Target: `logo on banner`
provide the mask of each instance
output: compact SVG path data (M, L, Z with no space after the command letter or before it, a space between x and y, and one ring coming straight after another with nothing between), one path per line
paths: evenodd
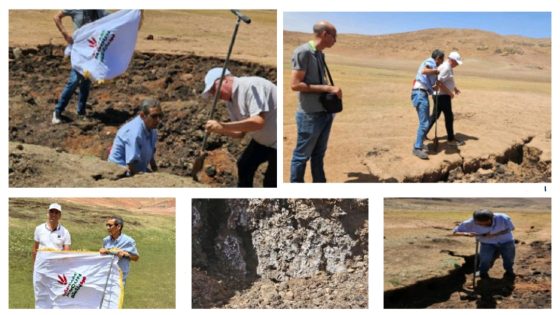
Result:
M106 51L115 38L116 35L111 31L103 30L100 34L98 38L92 37L88 39L88 43L89 47L93 48L92 58L93 57L98 60L104 63L105 53Z
M64 290L63 296L68 296L66 297L74 298L75 296L84 284L85 284L86 280L86 276L84 276L80 273L74 272L69 282L67 278L63 273L62 275L58 275L58 283L62 285L66 286Z

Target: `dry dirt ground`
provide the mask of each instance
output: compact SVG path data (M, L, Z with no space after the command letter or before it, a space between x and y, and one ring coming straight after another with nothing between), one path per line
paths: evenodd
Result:
M475 30L432 29L410 33L376 36L367 36L340 34L334 47L324 52L335 82L343 89L344 111L335 116L325 160L325 168L328 181L335 182L550 182L551 150L551 59L550 40L507 36ZM453 99L456 136L467 143L458 149L447 145L444 121L440 116L438 127L439 147L431 146L432 141L425 141L432 149L427 162L419 159L411 154L418 124L417 115L410 101L411 84L418 66L437 47L447 52L458 49L465 62L455 69L456 83L463 93ZM310 34L284 32L284 181L289 181L289 165L296 138L295 114L296 96L290 89L290 59L294 48L311 38ZM427 137L434 138L434 128ZM305 181L311 181L308 173Z
M551 308L551 206L550 199L523 199L519 198L503 199L386 199L384 217L384 308ZM516 256L514 268L517 276L513 283L502 279L503 270L501 258L497 260L490 272L491 279L485 282L477 278L477 288L473 295L472 276L475 246L473 238L450 236L455 225L469 218L474 210L486 207L494 211L508 214L516 227L514 234L516 242Z
M56 11L38 10L11 10L10 14L9 85L10 184L14 187L78 187L101 186L155 187L232 186L236 184L236 158L247 144L247 139L236 141L224 137L210 136L208 145L209 154L197 183L189 176L204 135L203 125L207 118L211 103L198 96L203 88L203 78L209 68L222 65L236 20L234 15L226 11L146 11L144 24L138 36L137 50L126 73L110 82L92 87L88 103L88 122L75 121L76 96L72 99L65 113L64 124L54 126L50 124L52 111L69 73L69 61L63 58L63 42L51 19ZM139 176L134 179L122 179L122 170L104 161L118 127L137 114L137 106L145 97L155 97L161 100L165 117L158 129L159 135L156 158L161 172ZM251 25L241 25L228 69L238 76L251 75L262 76L276 83L276 35L276 11L246 11L253 20ZM227 120L228 116L223 103L219 103L215 119ZM263 177L257 174L256 182ZM71 171L73 179L67 175Z

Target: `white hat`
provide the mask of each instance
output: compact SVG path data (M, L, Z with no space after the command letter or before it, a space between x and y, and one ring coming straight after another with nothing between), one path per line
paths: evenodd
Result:
M224 68L218 67L209 70L206 75L204 80L205 82L205 87L203 93L202 91L202 96L206 98L209 96L209 93L213 86L216 80L220 79L223 69ZM230 71L226 68L224 75L224 76L231 75Z
M448 58L454 60L460 65L462 64L462 62L461 57L459 53L455 51L452 51L448 56Z
M54 209L60 211L58 212L62 212L62 208L60 204L56 203L53 203L50 205L48 210Z

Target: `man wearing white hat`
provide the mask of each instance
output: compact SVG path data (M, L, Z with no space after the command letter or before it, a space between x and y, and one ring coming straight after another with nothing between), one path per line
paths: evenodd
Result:
M440 91L433 95L434 104L437 104L437 111L433 111L430 121L428 132L432 127L436 120L438 119L442 112L444 113L448 144L455 146L465 145L463 141L455 138L453 123L454 119L453 117L452 104L451 100L457 95L461 93L459 89L455 85L453 68L462 64L462 60L460 54L454 50L448 56L447 62L443 62L438 68L439 73L437 85Z
M34 233L33 258L34 262L38 250L44 249L61 250L70 250L71 238L69 231L63 226L59 222L62 215L62 208L60 204L56 203L52 203L48 209L46 222L37 226Z
M205 126L207 132L220 134L234 138L243 138L246 133L251 137L251 141L237 161L238 173L238 187L252 187L255 172L261 163L268 162L263 182L263 187L276 187L277 153L277 140L276 136L277 118L277 106L276 85L262 77L235 77L226 69L218 97L226 102L231 122L221 122L214 120L208 120ZM223 68L213 68L207 72L205 79L205 88L202 94L205 97L216 94Z

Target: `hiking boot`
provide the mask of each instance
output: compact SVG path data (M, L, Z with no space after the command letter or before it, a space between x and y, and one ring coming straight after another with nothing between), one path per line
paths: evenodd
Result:
M53 113L52 120L52 124L58 124L62 123L62 118L60 113L57 113L56 111L54 112Z
M419 158L424 160L428 160L429 158L427 153L423 149L414 148L412 152L413 154Z
M461 146L465 145L465 142L460 140L455 139L453 140L448 141L448 144L452 146Z

